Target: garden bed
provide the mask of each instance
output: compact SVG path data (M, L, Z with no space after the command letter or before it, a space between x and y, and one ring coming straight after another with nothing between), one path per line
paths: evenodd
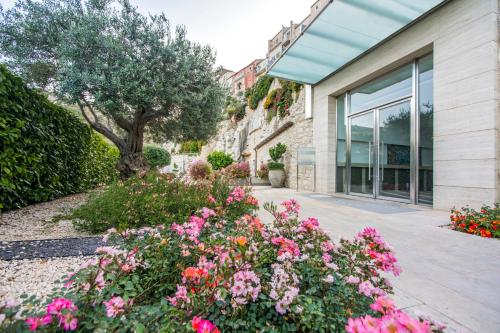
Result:
M463 207L461 210L453 209L450 216L451 223L449 227L454 230L487 238L500 238L500 204L496 203L493 207L485 205L483 205L479 211L473 209L468 207Z
M3 328L24 331L29 329L52 330L58 329L88 331L111 331L218 332L345 332L363 332L370 327L382 330L397 326L408 331L439 332L444 329L426 320L414 319L397 309L389 298L392 288L384 275L388 273L399 274L400 270L392 249L373 228L365 228L352 240L342 240L335 245L321 229L316 218L299 218L300 205L293 200L283 201L281 209L271 204L264 207L275 218L272 224L263 224L254 213L259 204L248 190L238 187L232 189L222 185L214 178L207 181L185 182L186 187L208 188L202 205L186 216L182 215L166 220L162 224L131 229L121 224L106 233L105 238L115 238L123 242L121 247L104 246L97 250L98 256L64 279L64 287L56 289L45 302L34 297L25 300L23 306L32 310L22 313L27 321L12 319L18 307L6 307L1 310L7 316ZM176 182L153 175L140 181L143 194L147 196L150 182Z

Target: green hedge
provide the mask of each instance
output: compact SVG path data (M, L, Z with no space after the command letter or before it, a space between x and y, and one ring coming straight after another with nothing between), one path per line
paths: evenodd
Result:
M144 146L143 153L146 158L148 163L151 168L155 168L162 167L169 165L171 161L171 157L167 150L163 148L155 146Z
M115 166L118 156L118 150L106 143L102 137L94 132L71 112L50 102L45 96L27 87L20 78L9 72L4 65L0 65L0 207L3 211L53 199L57 197L86 190L102 183L108 183L117 177Z

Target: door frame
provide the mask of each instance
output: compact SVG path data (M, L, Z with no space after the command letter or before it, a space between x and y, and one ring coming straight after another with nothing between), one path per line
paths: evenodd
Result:
M350 115L346 115L347 119L346 162L346 176L347 194L352 195L384 200L394 201L406 203L412 203L414 199L415 185L414 181L415 177L415 168L417 156L415 156L415 142L414 133L415 123L414 110L414 96L405 96L387 103ZM395 105L400 104L408 101L410 105L410 195L408 199L380 195L380 128L379 124L380 110ZM372 184L372 194L359 193L351 191L351 146L352 142L351 131L352 119L364 116L372 112L373 130L373 147L369 154L369 161L371 161L371 176L373 180Z

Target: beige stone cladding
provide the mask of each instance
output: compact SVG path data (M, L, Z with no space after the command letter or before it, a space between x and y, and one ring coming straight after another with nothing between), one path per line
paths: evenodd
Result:
M467 205L477 207L484 203L491 204L499 200L499 182L498 91L499 83L498 22L498 0L456 0L448 2L437 10L343 69L314 87L313 120L314 143L318 157L317 191L334 193L335 175L335 97L346 91L431 51L434 59L434 189L434 208L445 209Z

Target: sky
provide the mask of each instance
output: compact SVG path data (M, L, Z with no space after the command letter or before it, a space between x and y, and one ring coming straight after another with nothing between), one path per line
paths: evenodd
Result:
M265 58L267 47L267 42L280 30L282 25L289 25L291 20L298 22L302 21L309 13L310 7L315 0L131 0L143 14L164 12L173 25L186 25L189 40L211 45L217 51L217 64L234 71L241 69L257 58ZM0 4L7 8L11 7L17 0L0 0Z

